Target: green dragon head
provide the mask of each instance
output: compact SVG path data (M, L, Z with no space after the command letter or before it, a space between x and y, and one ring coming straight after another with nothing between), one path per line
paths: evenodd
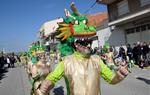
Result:
M88 26L88 21L87 16L83 15L80 14L76 8L73 2L70 7L71 7L71 9L73 12L73 14L70 14L69 11L68 12L65 8L65 12L66 18L64 18L64 22L63 23L59 23L59 26L58 31L61 33L56 37L59 38L63 41L63 40L67 39L72 36L75 37L88 37L92 36L96 34L96 27L92 26Z
M41 45L36 42L37 43L32 43L31 47L29 48L29 52L28 52L30 57L31 57L43 54L45 53L46 47L43 45Z
M58 23L59 27L58 26L57 33L58 33L56 37L59 39L60 39L60 45L59 43L58 47L60 51L62 56L68 55L73 53L74 51L74 47L73 49L72 43L75 42L75 39L82 39L82 41L86 41L83 39L87 39L89 37L96 35L96 27L92 26L88 26L88 20L87 16L83 15L80 14L76 8L74 4L73 2L70 7L73 12L73 14L70 14L65 8L65 12L66 18L65 17L62 23Z

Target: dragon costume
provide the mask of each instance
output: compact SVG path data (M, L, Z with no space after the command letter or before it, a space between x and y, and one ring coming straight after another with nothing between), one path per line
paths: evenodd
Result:
M54 87L55 83L63 77L64 77L67 84L67 95L100 95L100 77L104 78L107 82L111 84L115 84L119 82L123 79L124 79L128 72L127 72L125 68L124 72L120 73L113 73L103 62L99 56L95 55L91 55L91 50L90 48L92 40L89 38L96 34L96 28L93 26L88 26L88 20L86 16L85 15L81 15L77 10L73 2L71 5L71 9L73 12L73 14L70 14L65 8L65 13L66 17L63 22L64 23L59 23L59 27L56 32L56 36L59 40L60 42L58 46L61 53L61 57L62 55L63 57L62 61L58 64L54 71L50 73L42 83L38 90L37 91L38 95L45 95L51 89Z
M35 43L33 43L29 50L29 52L28 52L31 59L31 60L32 61L28 62L28 66L27 70L29 81L32 85L32 87L30 95L36 95L36 90L38 86L46 77L50 71L51 69L50 70L50 66L51 65L47 64L47 61L45 55L45 46L39 44L41 43L37 42ZM46 95L48 95L47 93Z

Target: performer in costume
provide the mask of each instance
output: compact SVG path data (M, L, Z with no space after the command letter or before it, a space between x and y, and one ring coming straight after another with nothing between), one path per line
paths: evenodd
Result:
M45 79L48 74L49 72L50 74L51 69L49 64L47 64L47 61L45 55L45 48L44 46L39 44L34 44L33 42L32 46L29 51L31 58L31 60L28 64L28 69L27 74L28 72L28 77L32 85L31 94L32 95L36 95L36 90L39 84L41 84L41 82ZM48 94L49 93L45 94L48 95Z
M56 82L62 78L64 76L66 80L67 84L67 95L99 95L100 93L100 77L104 78L108 83L113 84L119 83L121 81L127 76L128 72L125 67L120 67L116 73L112 72L103 62L99 56L95 55L91 55L91 51L90 47L92 40L89 39L89 37L95 36L96 32L96 28L92 26L87 26L88 21L87 17L83 15L80 14L75 7L74 2L70 5L73 12L72 16L69 12L70 11L65 10L65 14L68 18L64 19L64 23L60 23L56 37L60 39L60 44L59 44L61 55L64 56L62 60L57 66L54 71L49 74L39 87L37 91L38 95L46 95L49 91L49 90L53 88Z
M104 51L105 55L104 53L105 57L105 62L108 67L112 70L114 71L117 70L117 66L114 64L114 60L112 59L114 59L114 55L112 51L110 49L110 45L107 43L105 43L103 49L104 47Z

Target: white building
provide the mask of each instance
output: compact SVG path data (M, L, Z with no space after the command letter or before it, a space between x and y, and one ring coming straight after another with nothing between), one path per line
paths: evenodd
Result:
M109 39L110 44L115 46L124 45L128 43L132 44L138 42L145 42L143 41L149 42L150 40L150 0L97 0L98 3L107 5L108 12L109 18L109 26L111 29L112 34Z

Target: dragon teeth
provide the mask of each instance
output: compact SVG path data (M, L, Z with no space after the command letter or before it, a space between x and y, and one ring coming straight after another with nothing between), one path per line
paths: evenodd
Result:
M79 39L75 39L75 43L77 40Z

